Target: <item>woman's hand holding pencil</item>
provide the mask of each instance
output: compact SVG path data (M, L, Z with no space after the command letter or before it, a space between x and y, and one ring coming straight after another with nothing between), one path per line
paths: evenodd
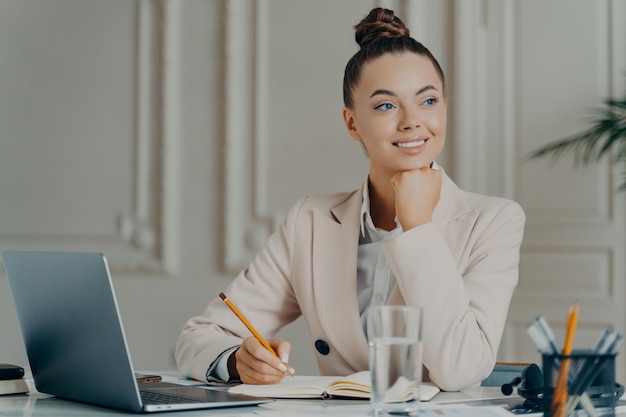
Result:
M240 348L233 354L236 360L235 368L240 380L245 383L252 384L272 384L280 382L284 376L294 374L294 369L288 365L288 361L291 345L287 341L276 339L266 341L232 302L228 298L224 293L220 293L220 297L248 329L254 335L244 339Z

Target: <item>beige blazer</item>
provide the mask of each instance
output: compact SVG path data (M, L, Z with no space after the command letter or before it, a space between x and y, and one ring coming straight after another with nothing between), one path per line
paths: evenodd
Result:
M444 174L441 195L432 222L407 231L383 244L382 249L397 279L387 304L409 304L423 307L423 362L429 379L445 390L459 390L482 380L490 373L494 365L512 294L518 280L518 268L525 216L520 206L513 201L463 192ZM345 375L368 368L368 348L360 321L356 290L356 272L362 198L362 189L353 192L303 197L291 208L281 226L268 240L251 264L235 278L225 292L264 336L271 338L279 329L303 315L308 327L321 375ZM185 324L176 347L176 359L180 372L200 380L205 380L207 369L221 352L240 343L251 334L221 300L217 298L210 302L203 314L192 318Z

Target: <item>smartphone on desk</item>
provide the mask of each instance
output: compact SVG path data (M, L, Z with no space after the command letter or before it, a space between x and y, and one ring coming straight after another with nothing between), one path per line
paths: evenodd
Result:
M6 380L19 379L25 376L25 370L21 367L16 365L0 363L0 380Z
M9 379L19 379L24 377L24 370L21 366L13 365L6 363L0 363L0 380Z
M161 382L163 378L159 375L153 374L149 374L135 373L135 376L137 383L142 383Z

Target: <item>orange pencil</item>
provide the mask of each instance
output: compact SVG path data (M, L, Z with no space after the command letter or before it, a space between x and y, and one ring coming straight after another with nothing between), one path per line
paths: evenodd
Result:
M579 311L579 305L576 301L570 308L568 312L567 326L566 333L566 337L563 349L563 355L570 355L572 351L574 336L576 329L578 319Z
M551 416L554 417L565 417L566 413L566 406L568 398L568 379L569 375L570 359L563 359L560 367L555 388L553 394ZM565 341L563 349L563 355L571 355L574 337L578 320L579 310L579 305L577 302L570 306L567 317L567 321Z
M249 330L258 341L269 351L273 354L278 357L278 354L274 350L268 343L257 331L237 308L228 298L222 291L219 296L227 305L237 316L241 321Z

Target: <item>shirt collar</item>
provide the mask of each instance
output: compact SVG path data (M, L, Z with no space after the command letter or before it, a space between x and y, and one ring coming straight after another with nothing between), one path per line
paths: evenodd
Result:
M374 228L373 222L370 215L369 210L370 205L369 194L369 175L365 180L362 189L362 202L360 216L360 224L361 236L365 237L365 231L366 223L370 230Z

